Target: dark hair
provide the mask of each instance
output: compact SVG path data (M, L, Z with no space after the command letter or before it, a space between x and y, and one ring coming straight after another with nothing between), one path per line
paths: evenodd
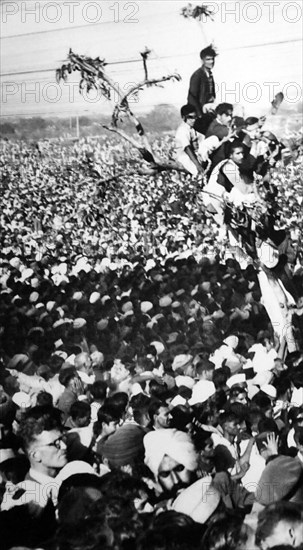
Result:
M258 406L261 411L265 411L271 407L272 405L271 398L262 392L260 390L252 399L252 403Z
M245 420L246 421L248 420L248 416L249 410L248 406L242 403L238 402L233 402L235 403L228 403L225 408L226 411L234 413L239 420L241 421Z
M227 422L237 421L241 420L239 418L233 411L229 410L226 410L220 414L219 419L219 423L221 426Z
M177 429L181 431L185 431L187 434L187 428L186 430L187 425L191 423L193 416L191 409L190 409L184 405L176 405L170 412L171 418L170 427L173 428Z
M167 393L167 384L165 383L160 383L155 380L150 380L149 387L150 396L153 398L157 398L163 401Z
M61 413L59 410L52 407L43 406L36 406L28 411L21 421L18 434L22 441L22 443L24 448L26 451L35 440L36 436L40 435L43 431L60 430L60 432L62 427L61 422Z
M110 422L114 422L118 423L121 419L122 415L120 409L113 405L109 404L105 404L99 408L97 415L98 420L95 422L93 427L94 437L98 437L102 431L102 425L103 423L108 425Z
M229 376L224 370L223 368L217 368L219 369L215 369L213 375L213 382L216 388L217 391L217 389L221 389L226 385L227 379L228 381Z
M249 117L245 119L245 125L246 127L249 126L253 125L259 122L259 119L255 117Z
M116 406L109 403L108 403L99 408L97 415L99 424L100 423L104 423L108 424L112 421L119 421L121 418L121 414L117 407Z
M209 57L213 57L213 58L217 57L218 53L217 52L212 44L211 44L200 51L200 58L202 59L208 56Z
M139 393L136 395L132 396L131 400L130 401L130 406L131 406L133 410L143 408L141 407L145 408L149 406L150 402L150 397L143 393Z
M148 412L151 420L152 425L154 421L154 415L157 415L162 407L167 408L168 406L166 402L158 399L152 399L148 408Z
M42 391L38 393L36 399L36 405L39 406L53 406L53 396L49 393L45 391Z
M280 501L269 505L258 514L258 522L255 537L255 541L258 546L261 546L262 541L271 536L274 529L280 522L298 523L301 524L302 520L302 513L300 507L293 502Z
M137 395L132 397L130 404L131 407L133 411L133 415L134 421L141 425L144 415L147 415L149 418L149 411L148 411L151 400L150 397L142 393L140 393Z
M190 516L184 514L173 510L168 510L156 515L152 518L152 523L149 528L138 538L138 550L192 550L200 548L201 533L203 532L203 527L192 520Z
M60 487L58 495L58 503L73 489L77 487L92 488L100 488L100 477L94 474L84 473L77 473L79 474L74 474L69 477L63 481Z
M92 550L98 548L109 549L109 542L110 532L106 518L107 506L105 500L101 497L94 503L83 487L75 487L65 494L61 500L58 507L59 521L59 526L56 536L58 550Z
M93 383L90 388L90 392L94 399L104 400L106 397L108 385L105 381L100 380Z
M61 367L64 362L64 359L58 355L54 354L49 359L48 364L51 370L54 374L60 372Z
M71 405L70 410L70 414L71 418L75 421L78 418L83 418L89 414L90 416L90 406L87 402L81 401L76 401Z
M194 113L196 113L196 108L193 106L189 104L188 104L181 106L180 113L182 118L186 118L189 114Z
M230 157L236 149L240 148L243 150L244 150L244 146L242 142L239 140L235 139L234 141L226 143L226 153L228 157Z
M247 394L247 390L246 388L241 386L242 385L235 385L231 387L229 394L229 398L232 399L237 397L241 394L243 393Z
M224 103L226 102L222 103L217 106L215 111L217 115L227 114L230 112L228 111L233 111L233 105L229 103Z
M235 385L237 386L232 386L229 393L229 401L235 400L244 392L247 398L247 389L242 387L243 386L239 386ZM234 403L230 403L230 407L232 405L242 405L244 404L237 401L234 401Z
M296 426L295 429L294 435L294 439L296 443L296 444L303 445L303 427Z
M279 379L278 379L276 383L277 399L281 396L283 396L287 391L291 389L291 382L289 378L284 377Z
M202 372L209 371L214 371L215 367L214 363L210 362L212 361L204 360L199 360L197 364L196 365L196 370L197 374L202 374Z
M210 524L205 533L202 540L202 547L208 550L237 550L242 544L246 543L248 537L247 532L243 526L243 520L240 516L224 514L222 518L221 513L218 519L216 519Z
M195 432L192 436L192 438L196 451L200 451L204 450L208 440L212 438L211 437L212 433L203 429L204 428L197 428L196 427Z
M68 368L61 370L59 374L59 381L63 386L67 387L72 379L79 376L78 375L76 369L73 367L68 367Z
M116 497L122 494L125 499L129 500L133 500L140 496L140 491L142 490L149 494L150 492L149 488L143 480L127 473L119 470L115 470L114 472L110 472L104 475L100 479L100 486L102 493L105 497Z
M124 392L116 392L106 399L105 404L109 404L114 406L121 411L121 415L125 413L129 400L128 394Z
M253 426L253 425L258 426L259 422L265 418L264 415L264 414L259 408L253 407L249 409L249 417L248 415L250 425Z
M258 426L259 433L261 433L267 431L273 432L277 435L279 434L279 430L277 425L275 421L271 418L264 417L266 418L263 418L259 421Z
M288 421L292 423L293 424L295 424L300 421L303 420L303 406L298 407L294 406L289 410L288 417Z

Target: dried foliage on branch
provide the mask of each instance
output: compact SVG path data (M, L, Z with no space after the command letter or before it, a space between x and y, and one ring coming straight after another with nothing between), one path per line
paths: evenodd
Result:
M204 21L208 18L212 21L214 21L213 12L209 6L203 4L199 6L194 6L190 3L188 3L187 6L182 8L181 10L181 14L183 17L188 19L191 18L195 19L199 21Z
M150 78L148 74L147 63L148 58L151 52L147 47L141 54L143 63L144 75L143 80L128 89L127 93L123 93L117 85L106 72L106 60L99 57L94 59L90 57L76 54L70 49L67 62L56 70L56 77L58 84L61 80L66 81L72 72L78 72L82 75L79 85L79 92L83 93L84 89L88 94L92 89L99 90L104 97L108 100L115 100L116 102L112 115L111 125L101 125L109 131L113 132L132 144L140 153L144 160L149 164L144 173L151 175L162 171L171 170L175 170L185 172L185 170L175 163L169 162L165 164L157 159L146 136L144 129L140 121L131 110L129 104L129 98L137 94L145 88L153 86L161 86L162 83L169 81L181 81L180 75L176 73L158 78ZM126 116L134 125L139 138L136 139L129 135L120 127L118 127L118 123L123 121Z

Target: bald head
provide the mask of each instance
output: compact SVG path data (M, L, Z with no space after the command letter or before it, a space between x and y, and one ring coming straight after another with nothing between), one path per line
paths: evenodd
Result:
M88 374L92 374L92 362L91 358L89 354L85 352L82 352L75 357L74 365L77 371L84 372Z

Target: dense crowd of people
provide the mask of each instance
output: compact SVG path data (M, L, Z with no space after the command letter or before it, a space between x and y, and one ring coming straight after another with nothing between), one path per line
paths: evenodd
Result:
M226 161L237 164L235 151L243 157L251 126L259 126L259 119L234 120L228 103L218 107L201 156L186 153L187 140L196 118L191 107L181 110L183 119L176 143L170 135L153 140L153 150L159 159L173 159L184 150L194 168L193 175L208 173L209 183L180 172L161 172L154 177L145 175L136 151L116 140L96 141L88 138L68 143L58 140L35 144L2 140L0 291L0 546L7 550L17 547L48 550L254 550L303 548L303 267L301 235L303 186L301 177L302 145L298 145L291 158L280 155L275 142L275 162L264 156L259 168L274 215L275 230L290 236L292 257L286 257L296 295L291 314L297 349L291 353L283 350L264 303L256 263L236 254L224 225L214 221L220 214L214 202L205 199L205 189L212 190L212 177ZM237 140L228 158L220 158L229 132L218 128L222 115L233 120ZM201 107L199 115L210 114L212 97ZM272 135L262 134L259 141L272 143ZM213 92L212 74L209 68L206 81Z

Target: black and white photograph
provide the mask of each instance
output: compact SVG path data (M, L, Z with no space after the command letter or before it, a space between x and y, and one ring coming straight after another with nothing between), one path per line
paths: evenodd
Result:
M9 550L303 550L303 24L303 0L53 0L0 0L0 145L0 549Z

